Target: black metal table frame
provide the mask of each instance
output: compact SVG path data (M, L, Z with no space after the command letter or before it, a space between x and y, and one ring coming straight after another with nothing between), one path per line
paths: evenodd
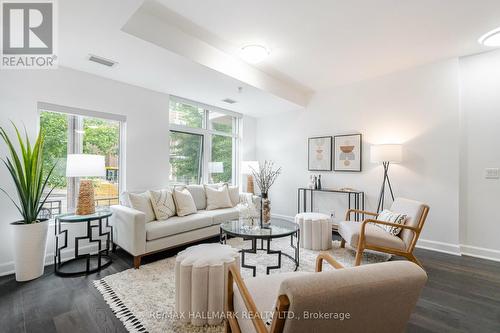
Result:
M278 235L274 236L270 235L245 235L225 230L221 227L220 230L220 244L226 244L228 236L242 237L244 241L251 240L252 245L251 249L242 249L238 251L241 253L241 267L252 269L254 278L256 275L256 270L257 266L245 264L245 254L249 253L252 254L257 254L257 251L266 251L267 254L278 254L278 264L274 266L266 266L266 274L268 275L272 269L281 269L282 255L287 257L295 263L295 272L298 268L300 263L300 249L299 245L300 237L300 230L298 229L286 235ZM287 237L290 236L290 245L294 252L294 257L280 250L271 250L271 241L275 238L280 238ZM260 247L257 247L257 241L260 240ZM267 244L267 247L264 247L264 240ZM294 242L294 238L296 238L295 245Z
M346 194L348 197L348 209L351 209L352 205L351 202L355 203L354 204L354 209L361 210L365 210L365 196L364 192L360 191L346 191L338 190L322 189L320 190L316 189L302 188L298 188L297 196L298 208L297 213L307 212L307 192L310 191L310 211L313 212L314 210L314 192L320 192L333 193ZM366 215L355 212L354 217L355 221L364 220L365 216ZM301 198L302 196L303 207L303 211L301 208Z
M64 277L84 275L95 273L108 266L112 263L112 259L109 254L110 250L114 251L116 246L112 243L113 235L113 227L109 223L109 216L104 216L102 217L92 217L76 222L66 222L57 217L55 219L55 244L54 267L54 271L56 275ZM75 237L74 252L74 258L61 262L61 250L67 248L68 244L68 229L61 230L61 223L67 223L71 224L76 223L86 223L87 236ZM95 254L79 254L79 242L84 239L88 239L90 243L98 243L98 252ZM86 260L86 269L81 271L67 272L60 271L62 267L72 262L79 261L82 260ZM98 227L99 233L99 237L106 236L105 244L105 248L102 248L102 241L100 238L94 239L92 235L92 230ZM90 259L97 257L97 267L91 269L90 264ZM63 233L64 235L64 245L59 247L59 239ZM103 222L105 219L105 227L109 229L109 231L103 231ZM98 223L92 226L92 221L98 221ZM105 263L101 263L104 259Z

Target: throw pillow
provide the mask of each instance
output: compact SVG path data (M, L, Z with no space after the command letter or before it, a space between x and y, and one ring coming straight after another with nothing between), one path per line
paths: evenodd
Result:
M207 210L213 210L223 208L228 208L233 207L229 194L228 185L223 185L217 189L210 186L206 186L205 188L207 199Z
M170 190L166 190L153 191L149 191L149 193L153 209L157 220L165 220L170 217L175 215L176 211L175 205L172 193Z
M175 188L173 190L173 197L175 204L178 216L184 216L196 213L197 209L193 198L190 192L185 188L181 189Z
M150 222L155 220L155 214L153 210L150 198L148 192L138 194L134 193L128 193L128 200L130 204L131 208L135 209L142 212L146 215L146 222Z
M238 205L240 201L239 187L237 186L229 186L228 184L228 189L230 198L232 205L232 207L234 207Z
M408 215L391 212L390 210L384 210L377 216L377 220L404 225L406 221ZM383 225L377 224L377 226L383 229L393 235L396 236L400 233L402 229L398 227L386 225Z

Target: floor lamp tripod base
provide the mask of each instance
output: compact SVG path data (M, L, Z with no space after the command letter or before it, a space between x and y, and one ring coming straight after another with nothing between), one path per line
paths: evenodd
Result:
M384 176L383 181L380 192L379 198L378 200L377 213L381 212L384 208L385 192L386 183L387 184L389 189L392 200L394 201L394 196L391 184L388 176L389 162L383 162L384 172Z

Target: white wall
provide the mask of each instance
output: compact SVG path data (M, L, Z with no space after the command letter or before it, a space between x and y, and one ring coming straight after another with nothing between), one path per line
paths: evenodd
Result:
M0 125L11 132L10 119L20 126L23 122L32 137L37 133L39 120L37 102L45 102L103 112L125 115L127 119L126 128L126 185L128 189L156 188L168 185L168 155L169 147L168 130L169 126L168 111L168 95L155 92L65 68L54 70L22 70L3 71L0 75ZM0 198L0 210L2 214L0 226L0 274L13 271L10 230L9 223L21 218L6 197L2 194ZM15 195L14 187L6 169L0 166L0 186ZM7 152L4 144L0 144L0 156L6 156ZM50 243L48 253L52 252L53 230L49 234Z
M322 172L323 186L332 188L351 187L363 190L367 193L367 208L373 210L376 206L378 193L382 178L382 166L370 164L369 149L371 144L388 143L402 143L404 147L404 163L391 166L390 173L391 180L396 195L427 202L431 208L429 217L423 232L421 245L456 253L459 249L459 214L458 210L459 164L459 117L458 60L454 59L416 68L348 86L317 93L305 111L261 118L257 122L257 156L259 160L270 159L283 167L283 172L270 193L273 213L292 217L297 211L297 187L307 185L309 173L307 169L307 138L314 136L363 133L363 173ZM338 220L346 208L345 199L332 200L335 196L317 195L317 210L328 213L334 209Z
M500 200L500 179L485 179L485 168L500 168L500 51L494 51L473 56L461 58L460 62L462 134L461 167L461 178L462 182L460 195L461 209L461 235L462 251L469 254L486 257L500 259L500 218L497 213Z

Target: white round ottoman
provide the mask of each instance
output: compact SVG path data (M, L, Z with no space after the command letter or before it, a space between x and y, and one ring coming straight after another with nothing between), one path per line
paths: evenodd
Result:
M190 323L194 325L199 326L207 324L212 325L220 324L223 320L227 275L229 265L236 264L239 270L239 254L238 250L228 245L216 244L202 244L190 247L179 253L176 258L175 270L176 302L176 311L179 316L179 320L185 323Z
M332 221L328 215L319 213L300 213L295 216L295 222L299 224L300 234L300 241L299 246L306 249L315 250L329 250L332 246Z

